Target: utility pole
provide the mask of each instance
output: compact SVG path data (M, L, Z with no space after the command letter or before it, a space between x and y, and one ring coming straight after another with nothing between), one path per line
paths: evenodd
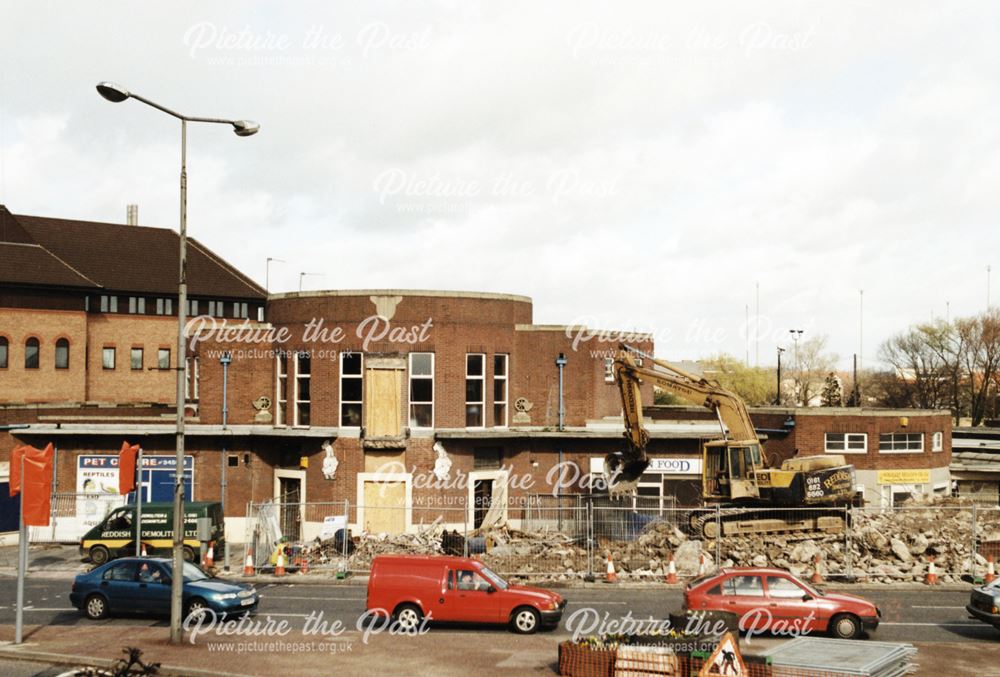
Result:
M755 322L754 333L755 331L755 367L760 367L759 358L760 330L760 284L758 280L755 284L756 291Z
M222 506L224 550L223 555L224 561L223 570L229 572L229 539L225 533L226 509L227 469L228 462L226 438L224 435L221 452L221 476L220 501ZM223 368L222 420L222 427L225 432L228 422L228 369L232 359L232 353L228 351L222 354L220 361Z
M795 367L799 384L798 390L801 391L801 380L802 376L798 348L799 340L804 332L804 330L798 329L790 329L789 332L791 334L794 344L794 357ZM796 392L795 395L796 400L793 404L797 403L801 392ZM803 405L807 407L807 403L803 402Z
M780 406L782 402L781 393L781 356L785 349L779 346L777 349L777 392L775 402L776 405Z

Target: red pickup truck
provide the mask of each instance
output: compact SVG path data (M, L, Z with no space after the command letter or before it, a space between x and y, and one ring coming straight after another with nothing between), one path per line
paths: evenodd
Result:
M433 622L508 624L513 631L523 634L534 633L539 627L558 626L567 601L559 595L544 589L510 584L476 559L447 556L382 555L374 558L368 583L366 608L370 614L383 617L391 615L403 630L415 629L426 619Z

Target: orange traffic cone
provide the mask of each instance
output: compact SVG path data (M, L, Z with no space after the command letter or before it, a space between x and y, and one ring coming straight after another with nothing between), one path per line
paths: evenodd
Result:
M141 557L145 557L149 556L147 554L146 545L143 543L141 546Z
M984 581L988 584L992 582L996 579L996 574L995 569L994 560L993 556L988 556L988 569Z
M299 558L299 562L298 573L303 574L308 574L308 557L304 552Z
M929 564L925 579L925 583L928 585L934 585L938 584L938 578L936 570L935 562L935 558L933 557L929 557Z
M254 569L253 556L252 549L248 549L245 561L244 576L254 576Z
M668 565L668 570L666 578L666 584L676 584L679 582L676 570L675 562L673 554L671 553Z
M212 544L210 543L206 552L204 563L204 568L212 568L214 565L214 549Z
M699 559L698 576L702 576L706 575L707 571L707 562L705 554L701 552Z
M611 583L616 583L618 579L612 559L610 552L607 558L607 566L606 581L604 582Z
M275 569L274 574L276 576L284 576L286 572L285 571L285 564L284 555L283 551L279 552Z
M811 578L811 582L816 585L822 584L823 580L822 576L820 572L820 566L821 558L819 554L817 554L814 559L814 572Z

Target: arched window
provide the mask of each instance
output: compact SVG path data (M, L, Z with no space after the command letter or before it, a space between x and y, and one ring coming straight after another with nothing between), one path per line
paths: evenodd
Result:
M57 340L55 347L55 369L69 369L69 341L64 338Z
M8 357L9 347L8 338L0 336L0 369L6 369L8 366Z
M38 339L31 337L25 343L25 369L39 369L39 356L40 344Z

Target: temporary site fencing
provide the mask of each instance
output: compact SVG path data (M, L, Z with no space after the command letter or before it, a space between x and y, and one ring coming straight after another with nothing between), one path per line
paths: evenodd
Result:
M395 553L476 555L500 574L555 579L609 577L609 565L618 580L664 580L674 571L682 578L709 572L721 566L777 566L809 578L872 581L925 581L931 573L941 582L984 578L991 570L991 560L1000 558L1000 507L950 501L910 504L891 508L869 507L761 509L695 508L666 505L659 499L636 498L620 500L594 496L550 497L533 496L507 503L502 510L472 504L440 507L393 505L366 506L347 502L258 503L247 505L245 546L255 569L274 567L280 549L287 565L365 574L376 555Z

